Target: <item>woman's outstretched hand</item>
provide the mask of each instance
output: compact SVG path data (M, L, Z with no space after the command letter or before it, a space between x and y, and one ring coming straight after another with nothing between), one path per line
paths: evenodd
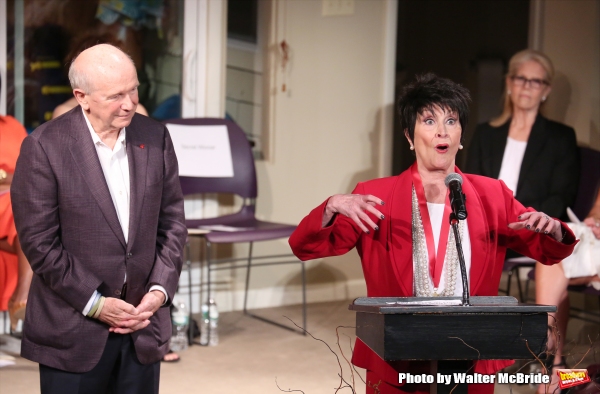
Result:
M562 228L561 223L542 212L525 212L518 217L519 221L509 224L508 227L514 230L518 230L525 229L531 231L551 235L556 240L560 242L563 238Z
M349 194L339 194L331 197L327 203L323 217L322 226L325 227L330 223L335 214L341 214L349 218L355 222L364 233L370 233L366 225L370 226L374 230L378 230L379 226L366 214L369 212L379 219L384 219L384 215L374 207L380 205L384 205L384 202L378 197L371 195Z

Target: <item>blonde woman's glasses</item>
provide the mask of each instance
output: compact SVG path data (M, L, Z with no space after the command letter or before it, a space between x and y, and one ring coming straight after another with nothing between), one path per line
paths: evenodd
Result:
M538 89L542 88L543 85L548 85L550 84L546 81L541 79L529 79L525 77L521 76L512 76L511 79L515 85L520 87L529 85L532 89Z

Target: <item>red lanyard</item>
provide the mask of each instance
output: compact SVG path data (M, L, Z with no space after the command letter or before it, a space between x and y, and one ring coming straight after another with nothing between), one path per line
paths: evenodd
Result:
M411 168L412 176L419 207L423 227L425 235L429 261L430 275L433 281L434 288L438 288L441 277L447 246L450 225L449 221L449 217L451 210L449 198L445 198L445 204L438 247L436 257L433 233L423 186L420 176L417 169L416 161Z

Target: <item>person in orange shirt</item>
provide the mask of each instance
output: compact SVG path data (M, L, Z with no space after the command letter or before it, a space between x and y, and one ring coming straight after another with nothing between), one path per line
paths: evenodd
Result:
M27 134L25 129L17 120L10 116L0 116L0 310L9 310L12 333L16 332L18 321L24 319L27 299L32 276L32 270L22 250L18 239L13 217L11 201L9 192L14 171L21 144Z

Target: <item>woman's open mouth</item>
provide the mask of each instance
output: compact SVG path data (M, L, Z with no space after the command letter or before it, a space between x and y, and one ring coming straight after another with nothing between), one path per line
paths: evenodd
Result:
M448 152L449 148L449 145L447 144L439 144L435 146L435 150L439 153L444 153Z

